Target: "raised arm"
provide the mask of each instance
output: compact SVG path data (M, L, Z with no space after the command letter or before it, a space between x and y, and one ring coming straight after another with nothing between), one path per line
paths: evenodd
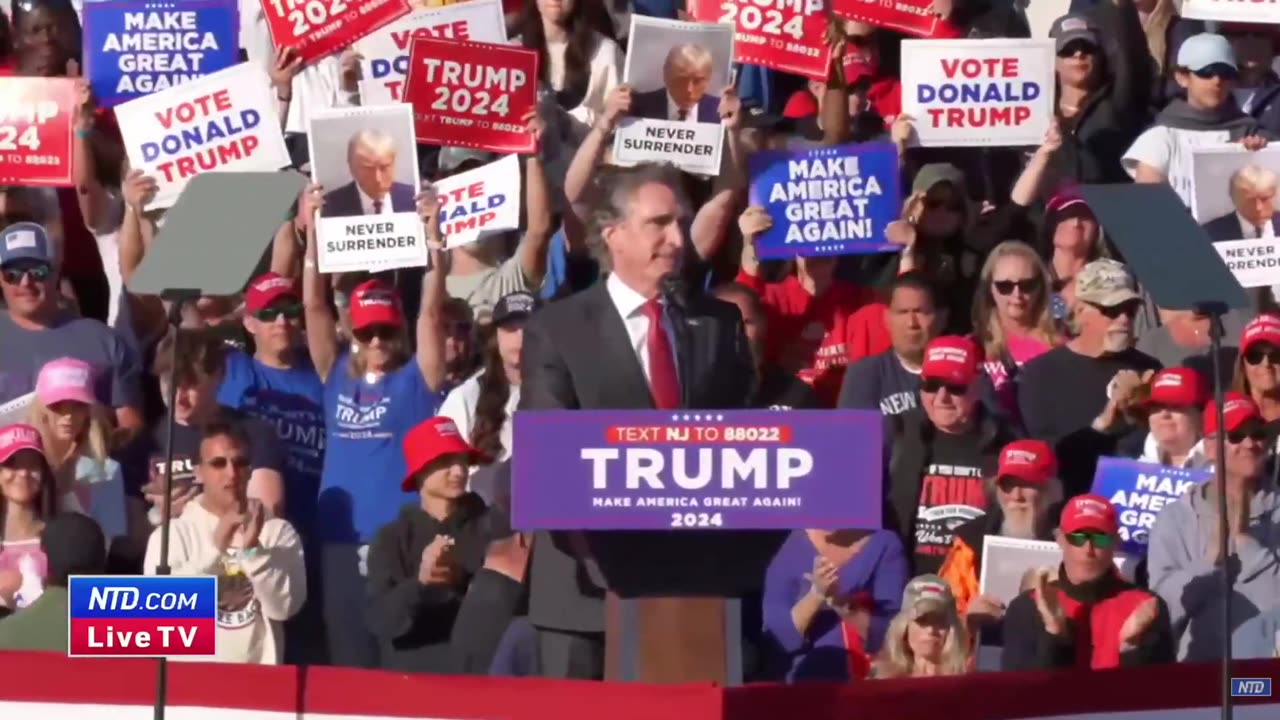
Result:
M721 172L716 181L716 192L696 213L690 229L691 240L700 257L707 261L714 256L727 236L727 232L735 210L745 193L747 184L746 153L741 138L741 102L732 86L728 86L721 93L719 113L726 130L727 156L722 163Z
M430 261L423 278L419 314L416 330L417 350L416 357L426 385L434 392L441 392L446 377L444 315L446 296L445 279L448 273L450 256L439 228L439 201L434 189L429 187L418 195L417 208L425 229Z
M288 47L277 49L274 60L268 72L276 101L276 110L281 129L285 129L293 96L293 81L303 68L302 58L297 55L293 49Z
M72 159L75 176L75 186L79 208L86 227L95 232L106 230L113 223L111 195L98 178L98 162L100 154L95 154L93 145L115 144L113 139L106 138L95 132L95 108L89 81L81 76L78 61L70 60L67 65L68 76L74 78L76 89L77 114L75 120Z
M534 288L540 287L546 274L547 260L547 248L554 232L551 196L542 156L541 145L546 123L534 112L524 119L535 138L535 151L527 156L525 166L525 211L526 217L525 232L517 250L524 276Z
M588 200L587 193L597 168L601 165L609 140L622 118L630 111L632 100L632 89L626 84L613 88L606 97L604 112L600 115L574 155L567 170L564 186L566 204L580 220L585 220L585 211L579 208L579 204Z
M326 279L319 273L317 259L317 214L323 203L323 188L315 183L305 189L299 201L298 221L304 225L306 236L306 252L303 264L303 298L307 345L313 365L322 380L327 380L337 358L337 341L336 320L329 304Z

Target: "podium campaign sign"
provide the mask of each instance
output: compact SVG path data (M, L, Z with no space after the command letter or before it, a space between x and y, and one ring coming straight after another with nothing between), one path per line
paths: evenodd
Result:
M523 411L515 414L512 490L512 523L521 530L556 529L613 530L711 529L879 528L882 521L882 415L861 410L797 411L736 410L732 411L577 410L573 411Z

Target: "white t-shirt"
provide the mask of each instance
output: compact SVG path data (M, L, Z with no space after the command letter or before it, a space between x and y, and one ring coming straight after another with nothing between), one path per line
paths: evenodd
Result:
M1136 177L1138 164L1142 163L1164 174L1168 181L1187 207L1193 207L1194 179L1192 160L1194 150L1209 147L1220 147L1228 144L1230 140L1230 130L1195 131L1178 129L1158 125L1147 129L1134 142L1122 157L1122 166L1131 177Z
M476 407L480 395L479 372L449 392L440 408L439 415L453 420L461 436L469 441L474 426ZM520 387L511 387L505 407L506 418L498 435L502 445L502 452L494 461L501 462L509 458L512 444L512 424L511 419L519 403ZM478 468L474 466L471 470L473 475Z

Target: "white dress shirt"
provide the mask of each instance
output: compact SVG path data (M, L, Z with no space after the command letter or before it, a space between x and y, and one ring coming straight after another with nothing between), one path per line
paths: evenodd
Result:
M627 285L614 274L610 273L606 281L606 288L610 297L624 322L632 350L636 355L647 383L651 383L651 374L647 346L648 333L650 329L650 323L642 308L649 301ZM679 371L678 355L676 351L676 341L669 316L664 312L663 328L667 335L673 354L673 359L678 375Z
M363 215L390 215L395 213L391 200L390 195L384 196L380 201L381 204L379 209L375 212L374 199L365 193L357 183L356 187L360 200Z
M667 120L672 121L694 123L698 123L698 106L696 103L693 107L689 109L687 117L682 120L679 119L680 108L668 92L666 95L667 103Z
M1261 234L1259 234L1259 226L1255 225L1238 212L1234 214L1242 230L1241 239L1271 239L1275 237L1273 225L1271 219L1267 219L1261 226Z

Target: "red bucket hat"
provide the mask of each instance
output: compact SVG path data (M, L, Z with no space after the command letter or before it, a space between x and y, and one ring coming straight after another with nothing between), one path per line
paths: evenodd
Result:
M403 441L403 448L407 473L402 482L402 489L407 492L414 491L414 476L433 461L445 455L456 454L467 454L469 464L476 465L491 463L489 456L473 447L461 436L455 423L447 417L434 417L419 424L408 432Z

